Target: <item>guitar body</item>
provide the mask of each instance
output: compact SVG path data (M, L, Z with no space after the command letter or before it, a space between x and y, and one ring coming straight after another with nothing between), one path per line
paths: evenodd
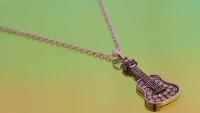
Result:
M149 76L151 80L158 84L160 86L166 88L161 92L157 93L152 89L148 85L148 84L141 79L138 80L136 86L137 91L138 91L143 94L145 102L145 105L150 108L152 109L150 110L156 111L160 108L174 101L179 95L179 87L177 85L166 82L163 80L157 75L152 75L150 76Z

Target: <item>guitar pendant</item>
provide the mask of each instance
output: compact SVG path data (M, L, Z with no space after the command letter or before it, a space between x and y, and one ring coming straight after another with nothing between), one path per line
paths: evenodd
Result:
M152 111L156 111L160 110L164 106L176 100L179 95L179 88L177 85L170 83L167 82L163 80L157 75L152 75L148 76L137 67L137 63L135 60L131 60L126 57L122 60L122 64L121 66L123 70L124 75L132 77L136 80L136 90L144 97L145 103L146 108Z

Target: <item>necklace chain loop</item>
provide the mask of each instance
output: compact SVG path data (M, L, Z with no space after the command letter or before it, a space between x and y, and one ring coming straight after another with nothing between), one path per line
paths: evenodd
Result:
M74 44L68 43L66 42L53 39L51 39L48 37L40 35L35 33L22 31L17 29L8 27L3 25L0 25L0 30L1 32L5 32L9 34L11 34L22 37L29 39L37 40L37 41L49 44L49 45L53 45L58 47L65 48L78 52L89 55L90 56L96 57L110 62L114 63L115 60L120 58L122 56L121 51L120 45L116 34L114 30L110 19L109 19L107 10L105 8L104 4L104 0L99 0L99 4L101 9L106 23L108 27L110 32L111 32L113 41L115 45L115 54L112 54L112 55L97 51L89 49L90 48L84 48Z
M30 39L37 40L37 41L45 43L59 47L65 48L76 51L77 52L78 52L89 55L89 56L93 56L98 58L103 59L107 61L111 62L116 58L112 55L111 55L97 51L92 50L87 48L83 48L77 45L69 43L62 41L52 39L48 38L48 37L33 33L29 32L25 32L17 29L6 27L8 26L4 26L0 25L0 30L1 32L5 32L9 34L12 34L18 36L24 37L28 39Z

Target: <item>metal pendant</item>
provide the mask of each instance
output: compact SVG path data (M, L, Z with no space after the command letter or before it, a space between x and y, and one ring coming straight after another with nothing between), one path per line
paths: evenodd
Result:
M164 107L166 105L176 100L179 95L179 88L177 85L167 82L160 78L160 76L156 75L152 75L148 76L137 67L137 63L135 60L131 60L127 58L124 58L122 61L122 65L123 73L127 76L134 77L134 78L136 81L137 82L136 87L137 92L144 98L146 108L152 111L158 111Z

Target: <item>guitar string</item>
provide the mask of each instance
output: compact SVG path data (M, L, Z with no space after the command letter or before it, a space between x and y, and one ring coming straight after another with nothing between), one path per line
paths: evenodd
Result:
M11 34L29 39L37 40L37 41L45 43L50 45L54 45L55 46L64 48L85 54L89 55L87 56L92 56L96 58L99 58L105 60L109 62L116 63L114 62L122 57L119 56L122 56L121 51L120 44L117 36L111 21L108 15L108 12L105 7L104 0L99 0L99 2L100 8L108 28L112 36L113 42L115 46L115 48L112 54L108 54L98 51L93 50L88 48L81 47L77 45L70 43L53 39L50 39L50 38L46 36L42 36L42 35L31 32L27 32L23 31L13 28L2 25L0 25L0 30L1 32L5 32L9 34Z
M148 85L150 85L151 88L153 88L153 90L156 90L158 89L155 89L153 85L148 83L150 82L148 81L146 81ZM139 72L135 70L137 74L141 74Z
M151 86L154 90L158 91L162 90L162 88L152 81L148 80L150 79L145 79L145 81L146 81L149 86L150 84L150 88ZM135 71L139 74L142 74L143 76L147 76L144 74L142 73L144 72L141 73L141 70L140 70L136 68L135 67ZM147 77L145 77L145 78L146 78Z
M159 87L157 88L162 88L153 81L151 79L145 79L147 80L151 83L154 83L152 85ZM136 68L136 70L144 76L146 76L140 69ZM148 77L149 78L148 76L146 77L145 78L147 78Z

